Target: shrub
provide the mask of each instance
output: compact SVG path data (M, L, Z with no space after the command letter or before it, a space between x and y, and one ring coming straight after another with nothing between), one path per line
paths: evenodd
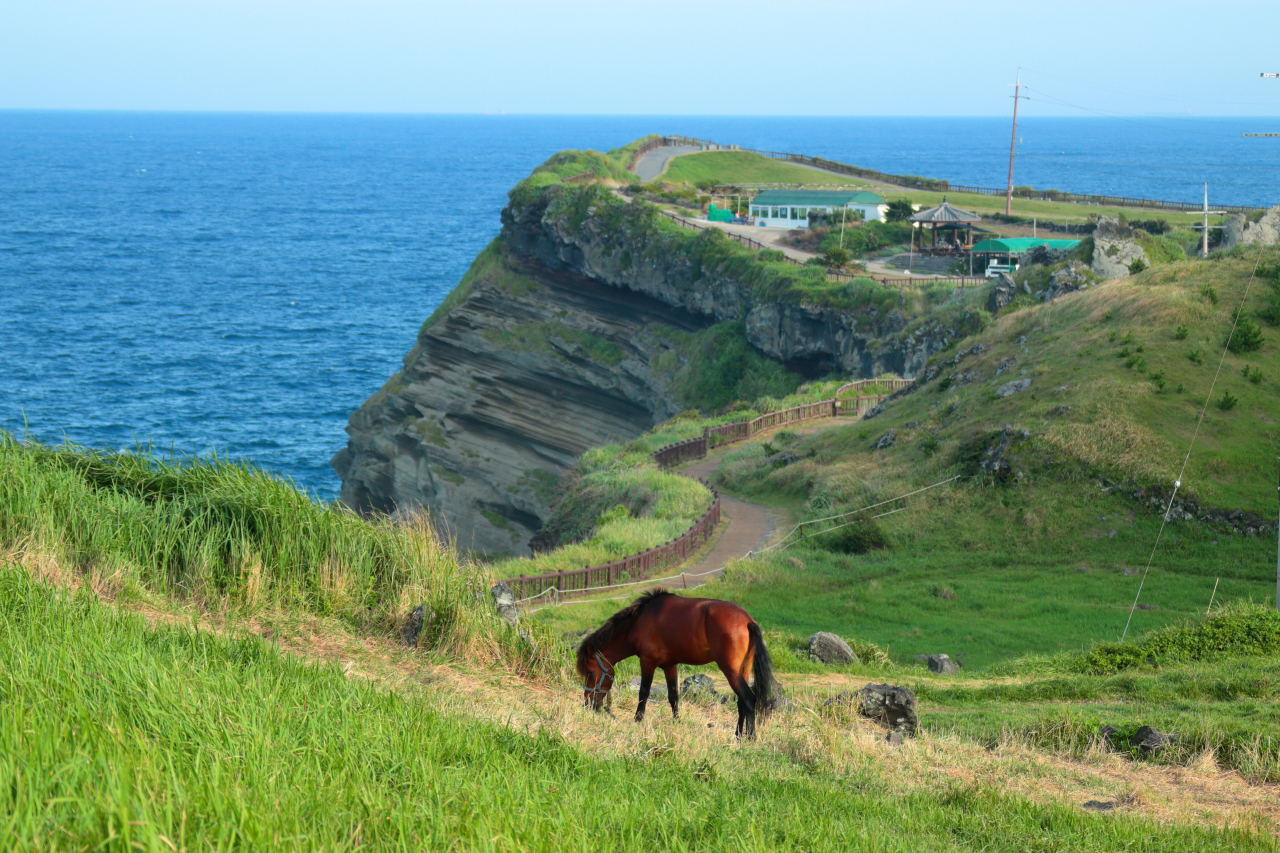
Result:
M1210 285L1204 285L1201 290L1201 294L1212 304L1218 304L1218 294L1216 288Z
M1260 326L1247 318L1241 318L1234 332L1230 334L1227 346L1230 351L1237 354L1256 351L1262 347L1264 341Z
M1203 364L1203 352L1198 348L1194 348L1186 354L1189 360L1198 365Z
M824 259L828 267L835 268L839 268L848 264L853 257L849 250L836 246L827 249L824 253Z
M861 554L869 551L887 548L889 543L882 530L869 519L860 515L856 520L845 522L844 526L818 535L814 540L821 549L847 554Z
M1159 392L1163 392L1166 385L1166 380L1165 373L1163 370L1152 374L1149 376Z
M1259 313L1260 318L1269 325L1274 326L1280 326L1280 287L1277 287L1269 296L1263 308Z
M1154 665L1172 661L1197 661L1218 658L1280 654L1280 612L1258 604L1236 604L1227 606L1196 624L1173 626L1153 632L1132 644L1102 643L1095 646L1075 663L1074 669L1093 674L1107 674L1147 664Z
M1218 408L1223 411L1228 411L1234 408L1239 402L1238 398L1232 395L1228 390L1224 390L1223 395L1217 402Z
M898 199L888 203L888 207L885 215L886 221L892 223L908 221L914 212L911 202L906 199Z
M1246 365L1242 371L1243 376L1253 384L1258 385L1263 381L1264 376L1259 368Z
M787 258L784 252L774 249L765 249L758 251L756 257L759 261L767 263L785 262Z
M1184 325L1179 325L1176 329L1174 334L1175 340L1185 340L1189 334L1188 328Z
M924 439L920 444L920 448L925 455L931 457L938 451L940 444L936 436L931 434Z
M1128 268L1130 275L1135 275L1147 269L1147 263L1141 258L1136 258L1129 264Z

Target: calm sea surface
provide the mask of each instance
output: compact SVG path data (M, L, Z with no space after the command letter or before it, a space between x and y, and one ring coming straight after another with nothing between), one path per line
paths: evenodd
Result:
M151 443L158 450L248 458L329 499L339 486L327 459L345 443L345 418L399 366L420 325L499 228L498 215L510 187L554 151L569 147L609 149L649 132L680 133L743 145L815 154L877 169L1000 187L1007 167L1009 127L1005 119L757 119L753 118L341 116L0 112L0 429L113 450ZM1241 132L1275 130L1270 120L1028 119L1022 121L1017 184L1196 201L1206 180L1216 203L1269 204L1280 201L1280 139L1244 139Z

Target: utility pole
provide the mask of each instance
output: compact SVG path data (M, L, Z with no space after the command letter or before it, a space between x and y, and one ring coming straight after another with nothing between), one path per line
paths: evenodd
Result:
M1280 612L1280 516L1278 516L1277 535L1277 581L1275 607ZM1278 484L1278 497L1280 497L1280 484Z
M1207 218L1211 215L1224 215L1226 211L1209 211L1208 200L1207 181L1204 185L1204 200L1202 213L1203 219L1203 224L1199 227L1202 232L1202 258L1207 259L1208 253L1208 232L1211 228L1223 228L1223 225L1210 226Z
M1011 210L1013 186L1013 173L1015 150L1015 145L1017 138L1017 109L1020 96L1020 67L1017 73L1015 85L1014 105L1009 164L1005 215L1011 214Z

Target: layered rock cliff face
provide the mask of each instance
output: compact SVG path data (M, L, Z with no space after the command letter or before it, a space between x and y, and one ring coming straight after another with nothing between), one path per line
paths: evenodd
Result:
M364 512L428 507L463 549L492 554L529 554L527 543L549 513L557 480L589 447L630 439L698 401L680 393L673 379L688 358L686 345L717 323L737 323L759 352L808 377L839 371L865 377L891 371L910 377L961 334L953 320L912 317L876 306L844 311L783 298L761 298L740 264L711 265L689 246L690 236L654 227L654 216L588 189L576 207L564 204L557 186L531 202L504 209L502 235L479 258L443 307L424 326L402 369L350 417L348 446L333 458L345 504ZM714 242L724 236L710 233L696 239Z

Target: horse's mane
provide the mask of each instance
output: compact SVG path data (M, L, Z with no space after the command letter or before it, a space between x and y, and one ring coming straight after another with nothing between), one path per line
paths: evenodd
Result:
M634 621L651 602L672 595L667 589L655 588L644 593L628 606L618 611L610 617L595 631L584 638L578 648L576 668L579 674L585 676L587 663L591 654L610 641L618 629Z

